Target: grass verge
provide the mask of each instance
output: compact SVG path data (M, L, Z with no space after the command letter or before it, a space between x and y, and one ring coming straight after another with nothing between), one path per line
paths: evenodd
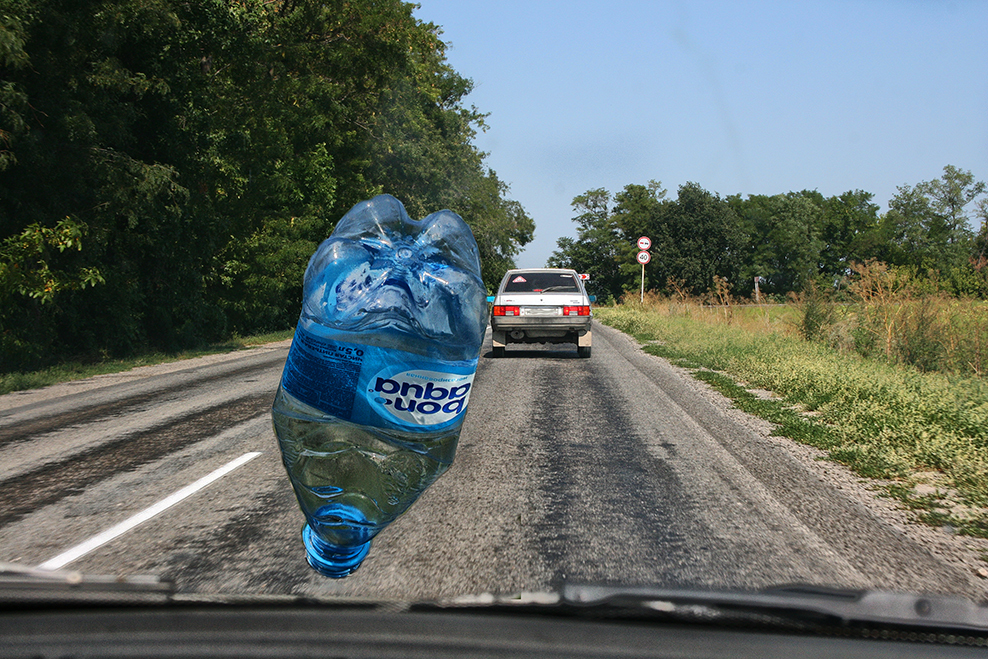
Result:
M213 354L232 352L263 344L291 338L294 330L281 331L246 337L237 337L222 343L205 346L201 348L172 353L153 352L125 359L113 359L97 362L67 362L37 371L4 373L0 374L0 395L16 391L38 388L58 383L82 379L98 375L122 372L137 367L171 362Z
M900 500L924 522L953 529L957 533L988 538L988 385L980 378L947 376L841 354L827 346L802 340L783 327L758 332L727 317L664 305L626 305L595 309L595 318L646 343L645 350L686 368L732 400L735 406L778 425L777 434L820 448L831 458L865 477L880 479L886 494ZM779 399L762 399L751 393L754 388L772 391Z

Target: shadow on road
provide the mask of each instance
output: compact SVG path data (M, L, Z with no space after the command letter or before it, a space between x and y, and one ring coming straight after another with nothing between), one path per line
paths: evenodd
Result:
M504 356L497 359L512 359L535 358L561 360L578 359L575 343L572 348L532 349L506 349ZM484 358L494 359L493 350L489 350L483 354Z

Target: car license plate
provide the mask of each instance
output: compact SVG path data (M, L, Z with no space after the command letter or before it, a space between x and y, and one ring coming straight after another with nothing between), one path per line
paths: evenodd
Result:
M555 306L522 306L520 309L520 316L562 316L562 308Z

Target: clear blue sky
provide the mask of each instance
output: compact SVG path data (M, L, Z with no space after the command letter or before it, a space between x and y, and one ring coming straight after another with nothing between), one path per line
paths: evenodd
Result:
M474 0L420 0L416 18L442 26L449 64L476 86L465 102L488 114L489 130L477 137L476 146L489 154L487 162L536 221L536 238L516 261L523 267L543 266L561 235L576 236L571 201L579 193L602 186L614 194L628 184L659 180L674 199L679 186L691 180L720 195L774 194L813 188L828 197L854 188L872 192L883 213L897 186L938 178L947 163L973 172L979 180L988 180L988 0L837 0L773 2Z

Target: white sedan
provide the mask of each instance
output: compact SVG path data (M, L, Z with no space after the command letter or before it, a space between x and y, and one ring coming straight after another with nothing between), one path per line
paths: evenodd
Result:
M561 269L514 269L507 272L501 282L497 294L492 300L491 325L493 336L493 357L503 357L507 343L576 343L579 357L586 358L591 356L591 298L586 293L581 276L573 270Z

